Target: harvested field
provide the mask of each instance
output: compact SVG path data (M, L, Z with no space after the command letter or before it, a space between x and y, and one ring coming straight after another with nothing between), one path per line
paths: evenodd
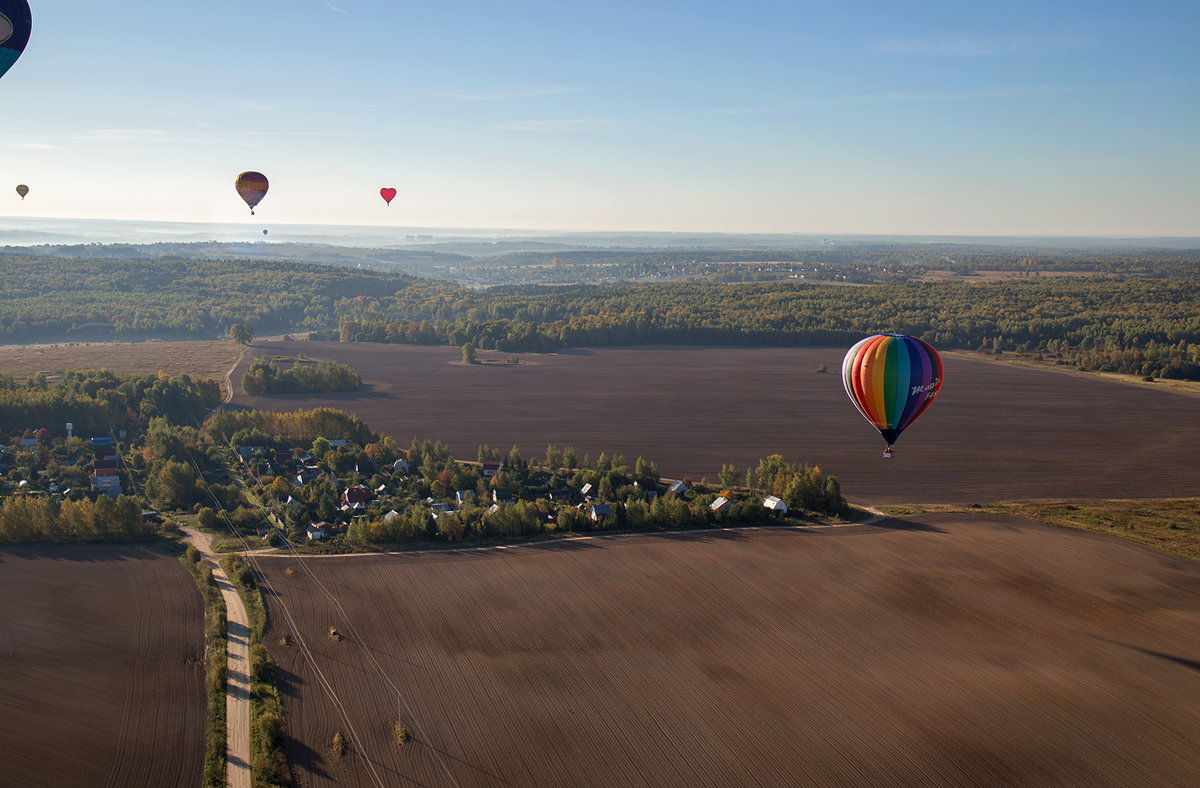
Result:
M1112 538L997 516L946 514L860 526L604 537L516 548L381 556L255 559L272 587L268 641L283 678L293 769L299 785L794 785L967 784L1200 785L1200 566ZM400 747L390 739L397 718L414 738ZM349 741L345 755L331 755L330 742L338 731Z
M206 703L204 691L203 624L200 595L191 576L173 556L141 546L44 546L0 548L0 737L1 784L17 786L173 786L197 786L203 766Z
M1055 372L944 355L946 380L936 403L899 440L894 460L882 460L883 441L847 400L839 374L844 349L611 348L522 357L521 365L464 365L458 348L312 342L259 343L248 353L234 375L235 383L255 355L304 351L309 357L346 363L362 375L366 391L337 395L234 396L234 405L276 410L331 406L353 412L406 448L413 436L443 441L460 457L473 460L481 443L506 451L516 444L525 456L542 456L547 445L571 446L595 460L601 452L653 459L665 476L715 479L724 463L743 469L776 452L790 461L817 465L839 478L849 499L864 502L968 503L1051 498L1193 497L1200 488L1200 467L1194 460L1200 441L1200 399L1150 386L1127 385L1084 373ZM481 359L502 360L507 354L482 354ZM813 372L822 363L830 372Z
M230 341L187 341L120 343L65 343L49 345L0 345L0 371L21 380L44 371L51 380L69 370L89 370L106 368L117 374L153 374L159 372L174 376L186 373L194 377L220 380L239 356L242 347Z

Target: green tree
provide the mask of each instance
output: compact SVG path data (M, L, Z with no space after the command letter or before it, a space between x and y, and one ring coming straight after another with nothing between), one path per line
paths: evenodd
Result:
M645 479L652 479L658 482L660 474L656 464L639 456L635 463L635 475L638 480Z
M198 499L199 493L196 473L192 465L169 459L157 464L146 485L147 496L157 503L167 508L185 508Z
M472 343L468 342L462 346L462 359L465 364L476 364L478 363L476 346Z
M250 345L254 337L254 330L248 323L235 323L229 326L229 336L236 342L243 345Z

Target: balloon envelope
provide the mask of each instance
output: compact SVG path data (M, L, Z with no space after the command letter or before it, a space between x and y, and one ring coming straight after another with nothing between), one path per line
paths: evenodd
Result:
M932 403L942 383L943 367L937 352L923 340L903 334L883 334L865 338L854 345L844 357L842 372L846 392L861 414L878 429L889 445Z
M240 174L235 181L235 189L250 208L253 215L255 206L260 202L267 192L269 184L267 178L261 173L254 171L248 171Z
M390 205L390 203L397 193L395 188L388 187L380 188L380 194L387 204Z
M0 77L10 68L25 48L29 38L31 29L31 13L27 0L0 0Z
M20 195L23 200L29 191L28 186L24 184L20 184L16 186L16 192Z

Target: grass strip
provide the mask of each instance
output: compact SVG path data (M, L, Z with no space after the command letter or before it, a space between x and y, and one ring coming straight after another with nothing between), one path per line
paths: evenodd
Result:
M206 746L202 784L206 788L222 788L226 782L226 759L227 741L226 718L227 644L227 614L224 602L212 570L195 547L190 545L179 559L193 575L201 592L205 613L206 694L208 701L208 714L206 730Z
M1094 499L1052 500L998 503L978 506L914 505L898 505L881 507L890 514L901 515L934 512L985 512L1018 516L1062 526L1112 535L1200 563L1200 498L1177 498L1173 499Z

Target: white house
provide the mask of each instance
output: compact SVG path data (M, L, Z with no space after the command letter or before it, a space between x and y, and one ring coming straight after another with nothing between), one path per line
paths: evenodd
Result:
M786 514L788 510L787 504L778 497L771 495L764 497L763 506L779 514Z
M710 508L715 512L723 512L729 510L733 505L732 501L722 496L720 496L710 504Z

